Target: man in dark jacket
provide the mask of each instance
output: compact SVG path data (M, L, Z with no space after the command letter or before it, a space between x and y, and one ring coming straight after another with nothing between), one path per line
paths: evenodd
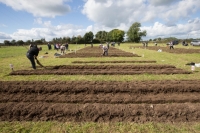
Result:
M36 69L36 64L34 59L37 59L37 57L39 53L40 50L41 52L42 48L43 47L39 47L39 49L35 44L34 46L29 49L31 50L28 50L26 55L27 57L30 61L32 65L32 68L35 69Z

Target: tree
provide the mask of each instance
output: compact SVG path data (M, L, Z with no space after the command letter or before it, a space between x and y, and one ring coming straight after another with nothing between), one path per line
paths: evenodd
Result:
M16 40L12 40L11 43L12 45L16 45Z
M161 41L162 39L160 37L156 40Z
M129 41L134 42L140 42L142 38L142 36L146 36L147 34L145 30L143 31L140 30L141 24L137 22L133 23L131 27L129 29L127 33L128 39Z
M43 44L42 40L35 40L34 42L36 45L41 44Z
M15 43L18 45L23 45L25 43L21 40L19 40Z
M71 40L71 38L70 37L66 37L66 40L69 44Z
M46 43L46 42L45 38L43 38L40 40L44 43Z
M31 44L31 40L27 40L25 43L25 44L30 45Z
M107 36L107 40L109 41L122 42L124 39L125 32L121 30L117 29L114 29L110 31Z
M99 40L101 42L105 42L107 40L107 36L108 32L104 31L98 31L95 36L95 38Z
M62 41L64 42L62 43L70 43L71 38L67 36L68 37L63 37Z
M94 35L93 32L90 31L90 32L85 33L84 37L83 37L85 41L85 43L92 43Z
M4 40L4 44L6 45L10 45L10 41L6 40Z
M76 43L79 44L84 43L84 40L81 35L78 35L76 38Z
M71 39L71 43L74 44L76 44L76 37L73 35Z

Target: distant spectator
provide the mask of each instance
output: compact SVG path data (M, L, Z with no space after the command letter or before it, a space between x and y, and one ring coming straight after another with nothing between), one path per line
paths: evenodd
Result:
M170 49L174 49L173 45L174 45L173 41L171 41L169 45L170 47Z
M146 41L146 47L148 47L148 41Z
M56 50L58 51L60 49L60 45L58 44L56 44Z
M144 47L148 47L148 42L147 41L145 42L146 41L142 42L143 46Z
M68 51L69 45L67 42L65 45L66 51L67 49Z
M52 48L50 43L48 43L47 46L48 46L48 50L51 50Z
M145 46L145 42L142 42L143 46L144 48Z
M64 44L62 46L61 44L60 51L61 49L61 54L65 54L65 50L66 48Z
M54 50L56 50L56 44L54 44Z
M120 42L118 42L118 46L120 46Z
M111 42L111 46L115 47L115 42Z

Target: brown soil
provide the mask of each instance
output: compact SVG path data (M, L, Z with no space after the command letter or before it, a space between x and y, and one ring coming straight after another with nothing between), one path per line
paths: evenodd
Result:
M156 61L145 61L139 60L141 61L74 61L71 63L156 63Z
M97 122L200 122L200 80L186 80L176 81L164 80L162 81L138 81L126 82L112 81L108 82L92 81L0 81L0 121L60 121L65 122L69 121L80 122L90 122L88 121Z
M171 65L65 65L61 66L48 67L45 69L29 70L21 70L13 71L9 74L12 75L47 75L51 74L62 75L125 75L144 74L191 74L191 72L183 70Z
M111 81L108 82L104 81L0 81L0 121L47 121L76 122L137 122L141 123L146 122L200 122L200 80L182 80L178 81L164 80L162 81L133 81L129 82ZM134 64L134 65L84 65L75 65L49 66L45 69L29 70L19 70L11 72L10 75L43 75L47 74L68 75L116 75L149 74L189 74L192 72L185 71L174 66L170 65L147 64L143 65ZM61 57L101 57L102 50L97 47L87 47L75 53L70 53ZM109 57L126 56L132 56L139 57L139 56L111 47L109 50ZM154 62L139 62L136 63L156 63ZM102 63L94 61L90 63ZM88 63L86 62L74 62L77 63ZM116 61L116 63L124 63L120 62Z
M152 46L144 47L140 47L136 46L138 47L130 46L130 49L139 48L153 50L158 51L160 48L162 51L163 52L173 53L180 54L189 54L196 53L200 53L200 49L193 49L188 46L185 48L176 48L176 46L173 47L175 48L170 50L169 46L164 47L158 46Z
M79 57L77 58L84 57L140 57L142 56L138 56L137 54L135 54L129 52L123 51L119 49L113 47L109 47L108 54L108 56L102 56L103 51L102 50L102 49L96 46L92 47L86 47L82 49L68 53L64 55L60 56L60 58L74 58Z

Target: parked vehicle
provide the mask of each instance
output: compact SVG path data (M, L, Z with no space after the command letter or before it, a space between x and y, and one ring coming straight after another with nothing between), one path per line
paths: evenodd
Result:
M200 40L192 40L191 43L192 46L200 46Z

